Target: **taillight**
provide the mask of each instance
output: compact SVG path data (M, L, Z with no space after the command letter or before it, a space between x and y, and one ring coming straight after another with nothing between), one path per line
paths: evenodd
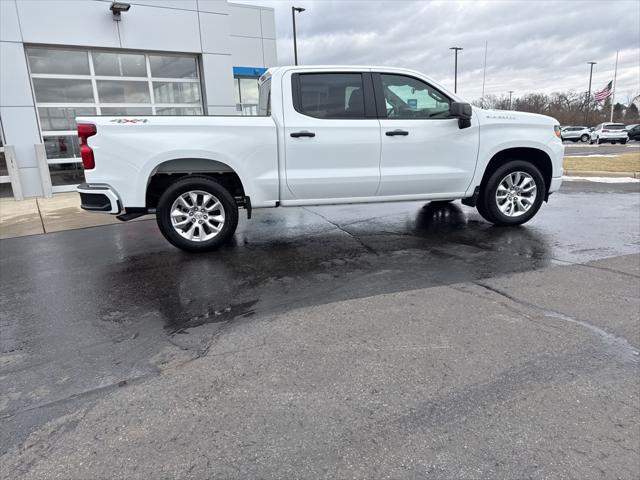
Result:
M95 161L93 152L87 143L87 139L97 133L97 127L93 124L78 124L77 128L78 136L80 140L80 151L84 169L91 169L95 168Z
M561 130L560 126L556 125L554 127L554 131L555 135L559 138L561 138Z
M603 129L602 131L603 133L606 132L608 133L610 131L606 129Z

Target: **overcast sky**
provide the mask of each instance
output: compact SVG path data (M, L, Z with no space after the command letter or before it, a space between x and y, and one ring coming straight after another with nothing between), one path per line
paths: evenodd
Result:
M297 15L299 64L352 64L401 66L421 71L453 89L454 56L449 47L456 46L465 48L459 53L458 76L458 93L469 100L480 98L482 90L485 40L488 45L485 94L506 95L513 89L516 96L529 92L546 92L573 90L583 92L587 91L589 71L588 61L595 61L592 91L600 90L613 78L616 50L620 50L617 80L616 99L624 103L631 97L640 94L640 0L578 0L546 1L538 0L446 1L298 0L294 2L274 0L235 0L239 3L255 3L276 8L278 65L293 64L291 6L305 7L306 11Z

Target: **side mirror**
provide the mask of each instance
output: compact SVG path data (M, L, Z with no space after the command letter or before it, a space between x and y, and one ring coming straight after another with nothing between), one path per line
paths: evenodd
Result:
M459 129L467 128L471 126L472 111L472 107L470 104L462 102L452 102L450 105L450 115L453 117L458 118Z

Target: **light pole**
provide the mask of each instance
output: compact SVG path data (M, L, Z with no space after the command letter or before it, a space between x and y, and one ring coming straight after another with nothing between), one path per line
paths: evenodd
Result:
M592 81L593 65L597 64L595 62L588 62L589 65L590 63L590 68L589 85L586 98L586 106L585 119L585 123L588 127L588 121L590 102L590 97Z
M296 21L295 16L296 12L300 13L305 11L305 8L299 7L293 7L292 5L292 14L293 32L294 54L294 59L295 65L298 65L297 48L296 25Z
M509 110L512 110L512 95L513 91L509 91Z
M454 77L454 93L457 93L457 75L458 55L458 51L463 50L463 48L461 47L450 47L451 50L454 50L455 54L455 58Z

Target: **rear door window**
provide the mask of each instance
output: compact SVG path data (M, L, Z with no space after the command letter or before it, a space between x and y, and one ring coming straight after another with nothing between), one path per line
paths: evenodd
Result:
M297 91L297 98L294 98L294 107L298 112L308 116L324 119L365 119L365 97L363 77L362 73L310 73L308 74L300 74L293 77L293 82L298 81Z

